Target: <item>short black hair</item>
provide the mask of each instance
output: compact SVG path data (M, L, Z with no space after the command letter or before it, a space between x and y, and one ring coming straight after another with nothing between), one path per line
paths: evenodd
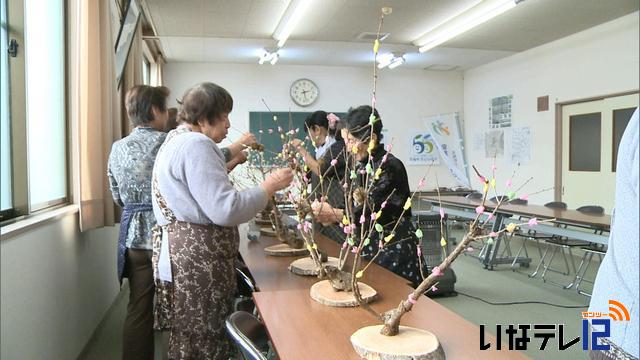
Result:
M360 140L363 141L369 140L372 129L374 134L376 135L379 142L383 136L381 132L383 127L382 120L377 110L368 105L363 105L356 108L350 108L346 117L346 127L350 134ZM370 122L370 118L372 111L376 119L373 125L373 130Z
M308 116L305 120L305 131L307 131L315 126L323 127L328 130L329 123L327 117L328 114L324 111L320 110L314 112Z
M227 114L231 112L233 108L233 99L227 90L216 84L209 82L205 82L196 85L185 92L181 102L181 107L178 116L178 121L194 125L197 125L200 120L206 120L209 124L213 124L222 114Z
M144 85L138 85L131 88L127 93L125 99L125 107L129 118L133 127L140 126L149 123L154 120L152 109L154 107L161 111L166 111L166 100L170 92L170 91L167 87L161 86L156 87Z

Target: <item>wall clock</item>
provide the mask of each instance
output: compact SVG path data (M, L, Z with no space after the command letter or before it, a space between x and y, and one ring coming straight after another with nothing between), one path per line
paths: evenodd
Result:
M308 79L303 79L294 80L290 88L290 94L291 98L296 104L300 106L305 107L312 105L318 98L319 92L317 85L312 81Z

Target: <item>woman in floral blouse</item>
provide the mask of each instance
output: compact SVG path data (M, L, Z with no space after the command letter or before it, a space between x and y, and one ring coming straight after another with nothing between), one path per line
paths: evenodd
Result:
M108 163L108 176L111 190L114 201L123 208L118 245L118 254L117 267L119 280L126 276L129 280L130 294L123 334L123 359L153 359L154 349L153 322L153 305L154 287L152 265L152 229L156 224L151 202L151 177L156 155L166 136L164 131L168 117L166 102L169 91L166 87L136 86L128 91L125 101L128 116L134 128L129 135L113 144Z

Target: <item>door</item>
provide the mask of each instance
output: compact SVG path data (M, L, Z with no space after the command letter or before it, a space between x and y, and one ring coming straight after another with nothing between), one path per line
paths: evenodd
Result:
M562 106L562 201L566 203L571 210L584 205L598 205L604 207L606 213L611 213L614 206L615 184L615 171L618 145L628 122L639 102L639 94L632 94L573 104Z

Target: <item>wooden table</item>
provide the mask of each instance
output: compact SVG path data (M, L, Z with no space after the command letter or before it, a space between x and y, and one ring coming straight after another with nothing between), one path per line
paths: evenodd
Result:
M322 305L311 299L308 288L319 279L312 277L303 277L291 273L286 267L296 258L271 257L264 254L263 248L277 242L275 238L263 237L251 243L246 237L246 226L242 226L240 252L261 291L254 293L254 300L267 329L273 345L280 359L359 359L350 342L350 335L361 327L377 324L377 320L364 310L357 308L338 308ZM448 359L527 359L522 353L514 351L479 350L479 326L473 324L423 295L410 313L403 317L402 324L428 330L437 335ZM381 312L394 308L413 291L406 280L376 265L371 265L362 280L376 289L379 297L372 305L376 311ZM317 235L318 247L332 256L338 255L339 244L321 235ZM495 344L495 338L487 333L485 338Z
M600 215L585 214L576 210L554 209L539 205L524 205L502 204L498 210L493 224L492 231L501 231L505 219L514 216L520 216L530 218L548 219L555 218L554 223L565 225L567 227L560 227L547 224L539 224L532 228L527 225L521 226L525 229L531 229L540 232L607 245L608 235L602 233L610 228L611 216L606 214ZM451 215L472 219L476 218L475 208L481 204L481 200L475 200L457 196L444 195L439 198L435 196L424 196L419 199L432 203L436 208L443 207ZM499 257L498 253L501 240L499 236L492 245L486 244L487 249L483 249L481 260L485 268L492 269L496 265L502 264L527 263L531 260L524 257L515 258L511 257ZM488 213L495 209L496 204L488 200L484 205Z

